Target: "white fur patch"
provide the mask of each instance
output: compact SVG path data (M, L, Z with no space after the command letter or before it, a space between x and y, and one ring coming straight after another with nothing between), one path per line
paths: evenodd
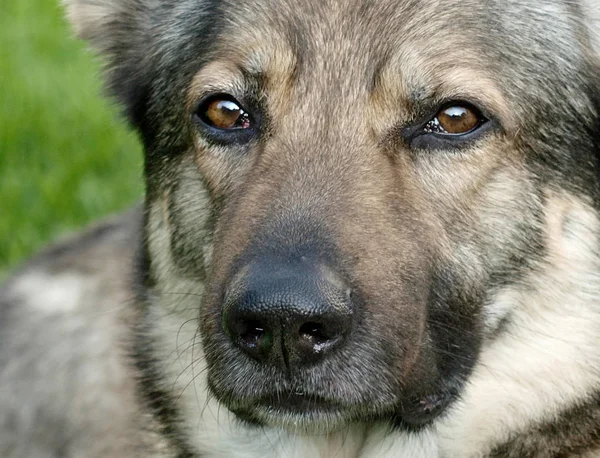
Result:
M63 273L55 275L34 271L17 278L11 290L15 297L21 298L25 298L25 304L30 307L34 308L45 313L65 313L73 311L80 305L82 298L90 280L80 275L68 273Z
M379 428L370 433L364 446L357 456L361 458L394 458L399 457L422 458L434 458L438 457L440 453L435 432L431 429L417 434L409 433L404 433L389 434L388 429L384 428Z

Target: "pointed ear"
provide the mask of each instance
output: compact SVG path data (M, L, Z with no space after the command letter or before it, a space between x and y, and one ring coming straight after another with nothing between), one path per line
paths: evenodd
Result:
M144 111L146 90L150 65L149 61L151 38L148 32L152 28L148 0L62 0L67 12L67 16L79 37L88 41L93 50L104 59L105 69L105 78L109 91L125 106L127 114L134 125L139 126Z

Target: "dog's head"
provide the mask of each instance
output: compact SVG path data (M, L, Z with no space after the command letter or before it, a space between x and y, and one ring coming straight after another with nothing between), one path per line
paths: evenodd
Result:
M536 267L546 248L542 230L547 189L569 189L594 196L598 189L597 76L595 41L584 24L586 5L570 1L351 1L73 0L70 11L79 31L108 57L108 79L145 143L147 196L146 283L154 296L192 293L203 284L204 294L192 316L198 320L208 366L207 379L213 394L242 419L261 424L327 430L352 422L388 421L411 428L430 422L460 395L482 347L499 333L512 312L492 301L497 293Z

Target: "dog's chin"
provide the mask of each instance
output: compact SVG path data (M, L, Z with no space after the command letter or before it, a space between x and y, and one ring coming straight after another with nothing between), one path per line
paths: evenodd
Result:
M321 411L294 412L283 410L275 410L264 408L258 408L251 411L240 411L236 412L236 416L245 424L251 427L270 428L286 430L292 433L305 436L318 435L326 435L345 428L351 421L341 412Z

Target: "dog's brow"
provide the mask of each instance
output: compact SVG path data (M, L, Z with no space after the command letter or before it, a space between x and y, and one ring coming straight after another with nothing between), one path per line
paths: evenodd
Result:
M430 98L430 94L429 93L425 87L421 86L421 87L414 88L410 93L409 95L409 99L414 103L421 103L425 101L429 98Z
M515 124L514 115L504 95L499 87L493 77L486 72L470 68L465 68L457 67L446 71L438 76L439 84L436 90L436 98L443 101L455 99L466 99L480 104L496 116L501 122L505 129L511 130Z
M492 77L483 71L457 67L453 69L435 72L430 72L430 80L419 84L409 81L403 81L404 95L407 100L408 104L419 111L433 109L439 104L454 100L465 100L479 105L499 119L505 128L510 129L515 123L512 112L502 92Z
M216 91L228 92L236 95L244 93L246 84L244 76L244 72L240 70L238 66L228 61L215 61L203 67L193 78L189 86L187 100L188 109L192 109L199 98L211 92L218 92Z

